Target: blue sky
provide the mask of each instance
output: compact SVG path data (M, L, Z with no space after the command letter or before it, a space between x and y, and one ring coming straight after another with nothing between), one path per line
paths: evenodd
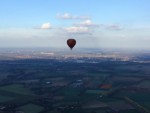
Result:
M0 3L0 47L66 47L66 40L69 38L74 38L78 41L76 47L103 48L139 48L150 49L150 0L87 0L28 0L1 0Z

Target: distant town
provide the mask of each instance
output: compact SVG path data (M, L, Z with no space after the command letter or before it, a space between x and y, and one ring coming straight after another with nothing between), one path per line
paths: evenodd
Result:
M0 50L0 60L6 60L31 59L58 59L62 60L69 59L83 59L84 61L84 57L86 59L90 59L111 60L115 61L114 60L139 62L149 62L150 60L150 51L137 50L119 49L93 49L76 49L72 50L66 49L57 48L53 49L45 48L21 48L23 49L19 48L4 48Z

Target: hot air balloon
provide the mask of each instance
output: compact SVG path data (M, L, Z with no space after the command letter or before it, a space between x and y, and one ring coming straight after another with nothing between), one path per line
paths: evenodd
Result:
M71 50L72 50L72 49L75 45L76 44L76 40L74 39L69 39L68 38L67 43Z

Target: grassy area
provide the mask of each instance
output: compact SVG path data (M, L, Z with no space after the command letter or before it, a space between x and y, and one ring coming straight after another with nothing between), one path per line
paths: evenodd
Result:
M105 73L88 73L87 76L93 77L91 76L95 77L93 76L100 77L106 77L110 75L111 74Z
M130 109L128 110L122 110L118 113L141 113L139 112L135 109Z
M98 108L96 109L88 109L84 111L87 113L106 113L107 109L108 108L99 108L101 109Z
M147 80L143 81L143 82L138 84L138 87L145 88L149 88L150 84L150 80Z
M150 110L150 101L149 100L147 101L139 102L139 104L140 104L146 108Z
M24 95L33 95L31 91L28 89L23 87L23 85L15 84L11 85L9 85L1 87L0 88L2 90L14 93Z
M95 94L102 94L103 95L107 93L109 91L105 90L87 90L86 93Z
M53 110L45 113L62 113L56 110Z
M81 100L83 102L91 101L98 98L100 96L96 94L85 94L80 96L79 95L79 100Z
M41 112L44 108L38 105L32 104L29 104L22 106L19 108L17 108L25 113L37 113Z
M12 97L0 95L0 103L9 101L15 99Z
M0 75L0 81L7 78L7 77L9 73L3 72L1 72Z
M95 94L84 94L80 95L71 97L67 97L67 96L63 99L63 103L67 104L70 103L78 103L76 102L84 103L84 102L92 100L97 98L99 95Z
M76 88L69 87L65 87L67 88L63 88L62 90L58 91L68 97L76 96L80 93L80 89Z
M126 91L122 91L120 92L115 96L121 97L126 96L134 100L135 101L140 102L144 102L142 101L146 102L149 102L150 100L150 95L149 97L150 93L148 91L147 93L141 92L136 92Z
M132 99L141 105L149 109L150 109L150 95L149 97L150 93L150 92L144 93L146 92L139 92L141 91L137 92L133 92L125 91L121 91L123 92L119 92L116 96L121 97L126 96Z

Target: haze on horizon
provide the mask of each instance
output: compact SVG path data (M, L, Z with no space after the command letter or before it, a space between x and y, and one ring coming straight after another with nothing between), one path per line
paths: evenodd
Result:
M149 33L150 25L150 0L128 0L124 1L116 0L89 0L91 1L83 0L74 0L70 1L64 0L59 1L59 0L25 0L0 0L0 16L1 14L0 23L0 48L7 47L57 47L67 48L66 41L69 38L76 38L77 42L76 48L85 48L83 47L92 48L115 48L146 49L150 49L150 31Z

